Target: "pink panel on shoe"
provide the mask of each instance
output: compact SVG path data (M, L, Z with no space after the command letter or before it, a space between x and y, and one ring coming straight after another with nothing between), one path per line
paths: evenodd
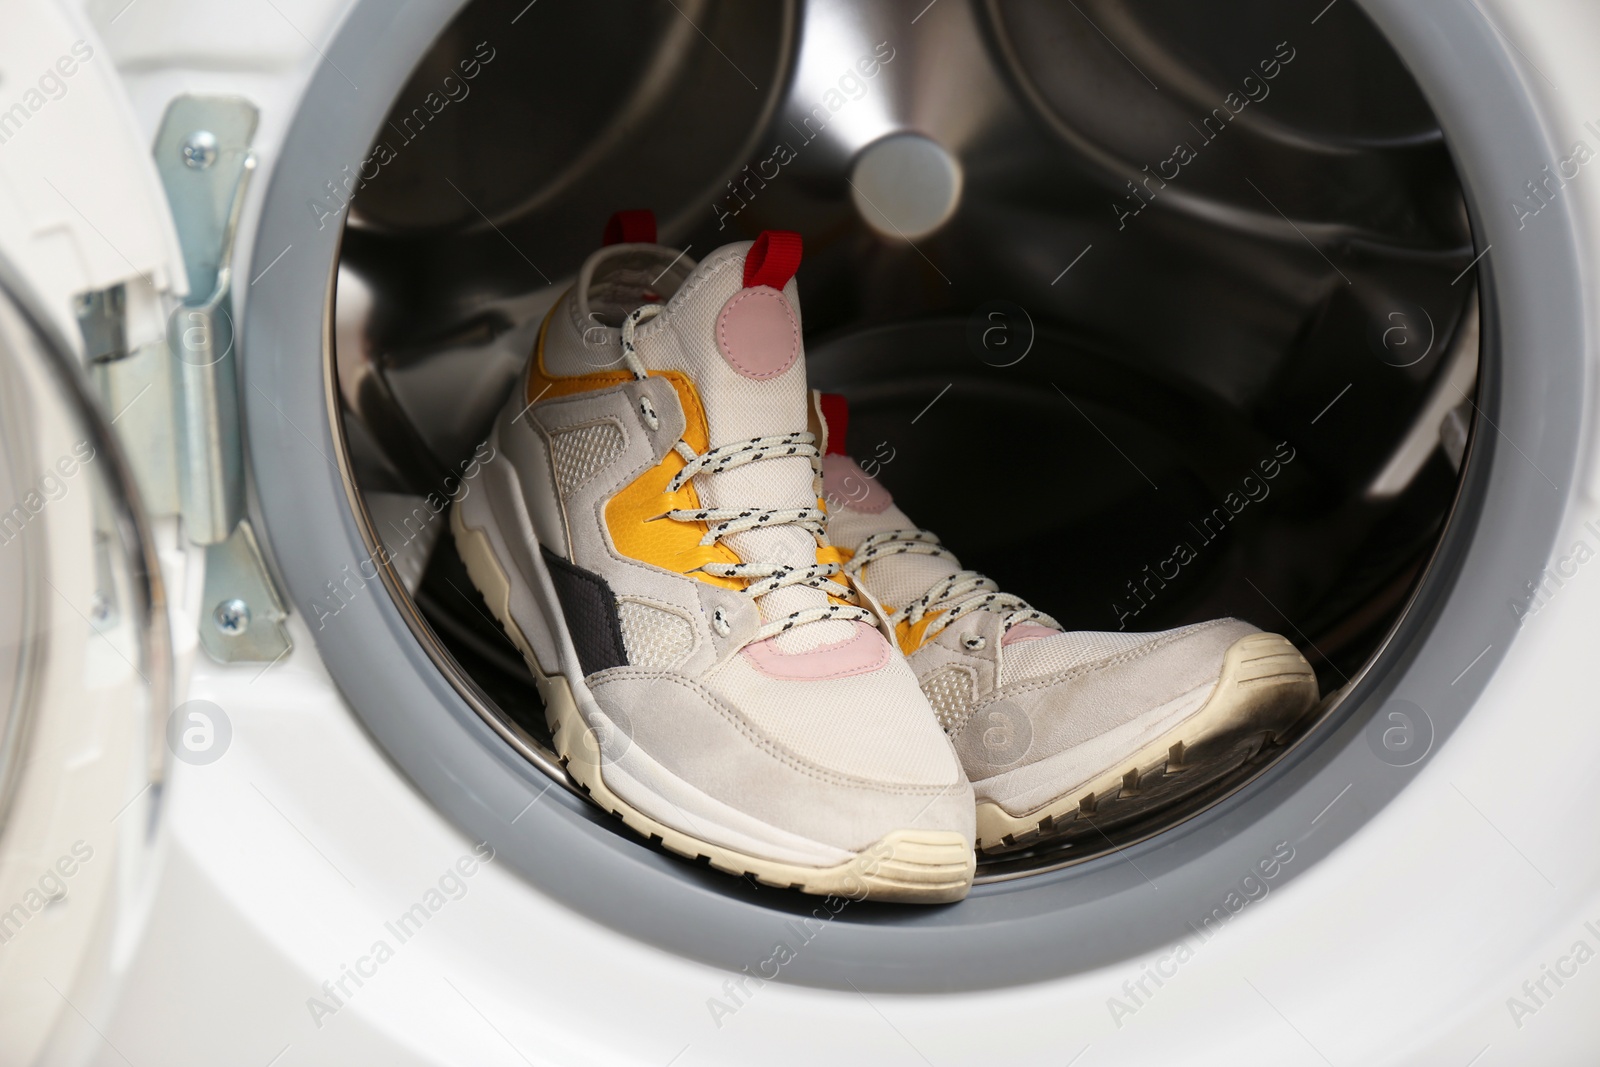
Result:
M1003 647L1016 643L1025 642L1058 635L1061 631L1031 623L1023 623L1013 627L1005 633L1001 643Z
M878 630L862 622L856 622L854 635L842 641L819 647L803 653L785 654L777 649L774 637L746 646L741 653L761 674L777 679L798 681L833 679L868 673L883 667L889 660L890 646Z
M782 374L794 364L800 353L801 331L788 299L780 292L765 285L741 290L728 300L719 315L716 326L716 337L719 348L727 362L742 376L755 380L766 380Z
M867 475L850 456L839 454L828 454L823 457L824 487L825 498L831 502L837 502L855 511L879 515L892 504L892 496L876 479Z

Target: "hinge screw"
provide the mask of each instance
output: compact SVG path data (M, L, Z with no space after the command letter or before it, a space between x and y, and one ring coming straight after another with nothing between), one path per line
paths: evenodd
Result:
M201 170L208 168L215 162L218 152L218 143L214 134L204 129L192 133L186 138L181 147L181 151L185 164L192 169Z
M221 633L233 636L242 635L248 628L251 617L249 605L241 599L235 598L220 603L214 613L214 622Z

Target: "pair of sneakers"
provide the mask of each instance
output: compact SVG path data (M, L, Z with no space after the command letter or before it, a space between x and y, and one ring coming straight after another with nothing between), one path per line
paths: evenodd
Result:
M802 255L799 235L770 231L695 261L658 243L648 212L614 217L607 240L545 319L523 380L497 420L491 442L498 457L451 513L454 538L474 582L535 673L559 757L600 806L673 851L764 883L859 899L941 904L967 895L978 849L1011 847L1182 760L1184 752L1285 729L1317 700L1315 676L1290 641L1229 618L1157 634L1073 633L960 564L843 451L840 408L808 389L795 273Z

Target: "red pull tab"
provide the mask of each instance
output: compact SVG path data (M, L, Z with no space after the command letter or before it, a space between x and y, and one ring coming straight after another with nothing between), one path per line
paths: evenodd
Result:
M605 226L602 244L607 245L622 243L640 243L653 244L657 242L657 225L653 211L646 209L620 210L611 216Z
M844 395L831 393L821 393L819 407L826 429L827 445L826 454L848 455L846 444L846 435L848 424L848 404Z
M743 280L745 287L767 286L781 291L798 269L802 255L802 238L797 232L763 230L746 255Z

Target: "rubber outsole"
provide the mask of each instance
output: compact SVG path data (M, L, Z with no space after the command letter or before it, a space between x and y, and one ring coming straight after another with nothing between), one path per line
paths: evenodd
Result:
M991 853L1028 847L1067 831L1079 817L1116 818L1119 803L1140 807L1144 792L1159 784L1170 800L1180 799L1184 792L1178 783L1187 767L1216 757L1253 740L1272 739L1295 724L1318 701L1318 686L1313 669L1291 642L1279 635L1259 632L1240 639L1227 649L1216 688L1197 712L1114 767L1069 788L1047 803L1023 814L1012 814L991 799L977 802L977 849Z
M842 864L829 867L808 867L762 858L704 840L653 818L616 795L605 783L600 740L584 720L565 675L546 672L511 611L512 580L503 567L485 530L467 524L460 506L451 509L451 529L470 578L534 674L558 756L569 774L599 807L622 820L633 831L688 859L703 861L724 873L752 878L765 885L855 900L926 904L951 903L966 897L975 871L976 854L959 832L910 829L892 831Z

